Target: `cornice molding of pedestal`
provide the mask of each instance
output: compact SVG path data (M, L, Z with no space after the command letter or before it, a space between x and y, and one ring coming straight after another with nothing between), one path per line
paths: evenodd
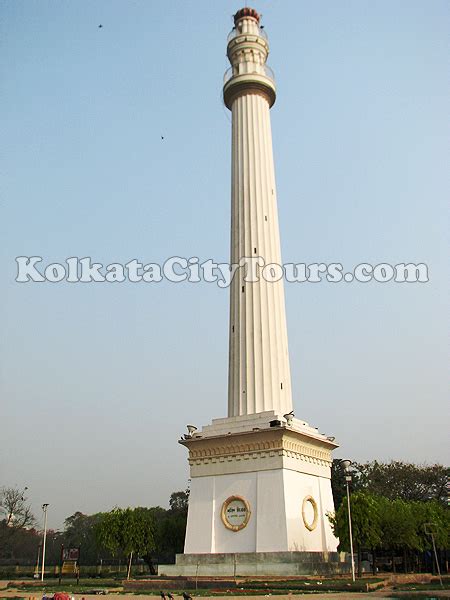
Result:
M331 451L333 447L328 446L326 442L319 440L313 440L302 434L285 428L277 428L244 433L204 438L199 437L188 440L180 440L180 443L188 448L189 456L188 460L191 467L191 476L202 476L203 467L207 468L205 474L211 475L211 469L221 471L223 463L228 463L227 471L233 470L237 472L253 470L260 470L286 467L288 463L290 468L301 471L305 468L309 470L320 468L329 470L332 462ZM241 466L248 461L255 464L253 468Z

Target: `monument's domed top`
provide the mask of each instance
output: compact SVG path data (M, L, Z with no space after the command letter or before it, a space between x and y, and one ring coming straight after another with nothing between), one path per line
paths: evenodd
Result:
M240 19L245 18L253 18L259 23L260 19L260 15L259 14L255 9L247 7L245 7L236 12L234 16L234 23L236 24Z

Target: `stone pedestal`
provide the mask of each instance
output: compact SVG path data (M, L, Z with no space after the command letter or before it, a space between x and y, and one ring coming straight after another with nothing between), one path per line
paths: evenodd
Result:
M208 554L286 552L335 552L338 542L332 532L326 514L334 510L330 478L331 451L336 445L304 422L294 418L290 425L281 422L273 410L251 416L218 419L191 438L179 442L189 448L191 484L185 554Z

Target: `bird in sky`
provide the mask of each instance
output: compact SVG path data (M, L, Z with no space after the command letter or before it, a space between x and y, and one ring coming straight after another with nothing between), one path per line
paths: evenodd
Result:
M99 23L98 28L103 28L103 26L104 25L100 24Z
M164 136L161 136L161 140L164 140Z

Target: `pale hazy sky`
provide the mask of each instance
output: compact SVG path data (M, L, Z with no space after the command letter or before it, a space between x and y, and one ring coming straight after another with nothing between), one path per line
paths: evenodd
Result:
M207 424L212 418L226 416L228 292L212 284L16 284L16 255L43 256L46 263L89 255L98 262L161 261L173 255L226 261L229 253L230 193L230 120L221 100L222 73L227 69L226 38L241 2L219 0L58 2L2 0L1 36L3 175L1 207L1 434L0 485L27 485L37 514L42 503L49 502L49 523L55 527L76 510L90 513L121 505L166 505L170 493L188 485L187 451L176 443L186 423ZM278 97L272 115L283 258L285 262L341 262L350 268L361 262L426 262L432 279L426 284L286 284L286 297L295 413L341 443L335 455L361 461L399 459L420 462L448 462L447 368L448 258L447 244L448 34L449 3L444 1L259 1L253 5L261 11L271 45L269 61L277 77Z

